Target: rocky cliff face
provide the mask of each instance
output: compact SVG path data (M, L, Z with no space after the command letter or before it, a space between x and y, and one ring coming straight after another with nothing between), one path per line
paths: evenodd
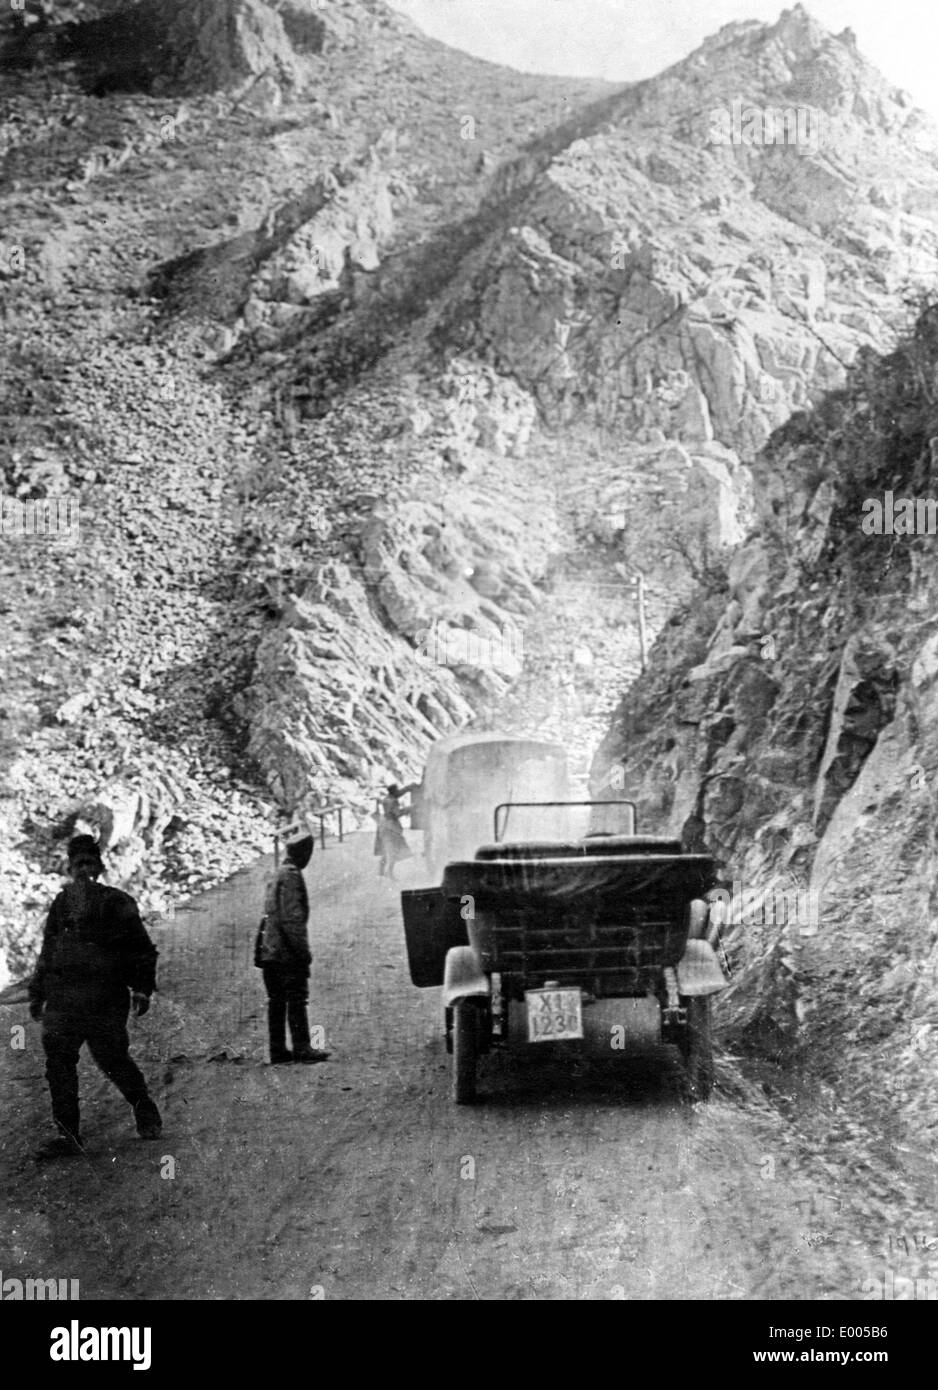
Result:
M555 532L604 556L610 578L650 580L650 635L680 610L697 581L718 583L756 516L752 470L772 432L800 408L817 406L841 384L856 354L895 337L904 315L899 290L935 269L933 136L924 118L859 56L849 33L834 40L797 8L773 26L732 26L661 78L599 101L537 140L496 172L477 211L349 282L340 313L311 305L276 342L276 329L240 348L232 365L261 401L273 396L310 449L330 433L337 399L368 411L378 364L420 384L428 476L441 473L453 498L451 468L495 466L499 477L540 476L553 485ZM479 390L467 379L460 411L438 391L455 361L482 375ZM782 144L768 140L769 110L792 112ZM518 411L534 426L492 448L504 418L511 436ZM579 680L573 643L553 654ZM407 637L414 629L392 603L385 615ZM430 584L416 610L431 612L441 599ZM591 677L608 691L609 674L592 664ZM725 114L730 144L715 143ZM577 495L556 482L577 478Z
M421 373L430 378L456 351L522 386L544 429L588 436L595 462L596 527L621 531L633 566L652 568L663 539L662 511L672 509L669 531L697 568L738 542L752 516L748 466L776 426L841 383L858 348L891 342L903 317L899 289L935 270L935 173L929 126L902 93L893 91L857 53L850 34L833 40L797 8L774 26L732 26L661 78L596 104L561 132L553 132L498 172L479 215L447 230L445 262L438 239L376 270L339 321L298 323L283 352L261 353L260 361L303 414L317 415L403 331L411 331ZM769 143L762 124L755 143L714 144L720 114L732 125L734 109L807 113L799 144L796 124L784 127L792 143Z
M497 461L531 430L531 406L509 382L492 382L490 403L465 404L456 378L438 384L432 425L416 377L402 400L394 372L358 400L337 401L329 427L309 437L292 400L237 381L223 354L286 350L291 333L344 316L379 263L421 238L446 215L477 206L492 167L604 86L506 75L424 39L376 0L268 5L222 1L197 5L88 3L54 11L0 16L5 82L0 139L6 190L0 260L7 339L2 467L5 726L0 887L0 972L28 967L43 907L58 886L63 838L84 825L103 835L111 876L158 912L266 850L281 814L333 798L364 808L372 781L413 766L434 733L470 717L470 701L505 685L505 676L418 660L414 636L444 596L454 623L492 624L530 603L546 546L518 533L530 500L511 502L495 527L493 482L473 444L475 420ZM77 524L61 541L15 531L15 506L59 497ZM484 556L505 544L517 552L492 591L481 595ZM463 531L445 495L450 481L474 523ZM478 139L462 139L464 110L479 116Z
M615 765L639 801L642 821L716 854L732 896L727 937L737 973L723 1018L742 1046L785 1063L798 1059L833 1084L844 1103L875 1107L886 1099L902 1116L916 1148L934 1121L935 1084L930 1052L938 991L938 959L934 926L935 836L934 769L936 660L934 548L938 491L935 463L937 337L935 308L927 307L893 352L881 358L861 352L842 389L778 429L753 463L757 521L730 561L725 583L703 586L664 632L653 653L652 668L623 701L593 766L594 787L603 785Z
M83 87L99 96L121 91L186 94L241 87L242 95L260 83L252 102L278 106L285 92L313 84L318 74L308 59L358 47L363 35L379 27L393 33L414 35L409 25L386 7L363 0L285 0L273 6L258 0L103 0L74 1L64 6L33 4L15 10L6 21L11 31L6 61L25 68L47 62L72 63Z
M904 326L903 289L935 273L938 178L928 122L859 55L850 35L828 36L798 7L774 25L731 25L661 77L623 90L507 74L430 43L377 3L205 0L182 7L87 5L76 29L13 35L2 131L8 180L2 272L12 341L4 408L12 430L2 483L9 497L73 493L81 500L81 544L59 548L25 540L3 554L11 634L5 668L16 696L3 815L6 939L17 969L30 958L37 911L54 886L60 840L79 822L103 832L119 877L151 907L223 875L267 845L275 818L338 801L364 811L376 782L415 775L432 738L473 718L564 739L582 772L640 662L634 581L643 577L653 664L616 720L594 772L600 783L624 750L647 817L690 829L734 862L757 843L767 866L800 882L887 723L901 715L902 678L850 628L839 647L822 560L839 493L820 465L840 397ZM792 945L752 937L756 987L737 990L740 1027L788 1038L809 998L771 953ZM807 770L789 862L769 846L780 793ZM804 606L800 638L766 611L766 595ZM91 64L93 26L112 26L114 61ZM525 640L521 672L492 656L519 629ZM805 707L789 689L803 644L811 685ZM44 65L52 94L36 102L29 63ZM143 56L133 34L160 30Z

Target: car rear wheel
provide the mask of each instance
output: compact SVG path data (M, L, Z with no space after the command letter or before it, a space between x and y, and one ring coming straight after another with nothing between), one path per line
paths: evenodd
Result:
M479 1049L480 1015L478 1006L473 1000L465 999L457 1001L453 1010L453 1099L456 1104L469 1104L476 1099L476 1074Z
M707 996L687 999L687 1031L683 1051L690 1095L695 1100L706 1101L711 1094L713 1083L713 1060L711 1022L711 998Z

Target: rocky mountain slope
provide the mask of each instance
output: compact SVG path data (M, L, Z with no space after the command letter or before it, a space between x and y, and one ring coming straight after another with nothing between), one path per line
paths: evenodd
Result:
M833 40L797 9L772 26L732 26L667 75L598 102L499 169L478 211L359 278L341 313L319 303L296 314L278 340L242 333L229 359L237 380L260 402L275 400L303 439L320 438L336 397L367 400L376 368L421 381L422 436L433 448L428 463L475 467L499 416L514 430L519 408L532 423L506 452L563 493L556 521L603 558L611 578L630 580L639 571L664 584L669 599L651 615L655 631L696 580L721 565L753 519L750 465L775 426L840 384L856 351L893 340L905 314L900 291L935 271L933 132L904 95L891 90L857 52L849 34ZM812 101L825 115L825 145L713 147L713 109L730 108L738 94L747 103ZM454 359L467 374L455 418L448 384ZM576 675L570 647L552 653ZM496 393L508 382L511 404ZM418 608L409 631L425 620ZM883 167L893 181L882 191Z
M743 1048L816 1078L855 1116L899 1115L894 1142L925 1166L933 1147L937 1095L932 1050L938 1015L938 961L935 926L935 730L938 639L935 578L938 310L927 304L894 351L882 358L861 352L844 388L779 429L754 464L757 522L729 564L726 582L701 588L656 645L651 670L627 695L597 756L593 784L601 785L615 764L640 801L644 821L716 852L733 895L728 938L737 973L723 1016L730 1034ZM899 521L876 532L866 522L891 495ZM808 894L809 913L791 911L792 893ZM909 530L902 498L913 504Z
M8 520L2 540L4 727L2 938L15 972L29 962L42 907L57 884L62 836L81 823L102 832L113 875L157 911L257 855L308 782L306 762L292 772L293 715L315 709L311 733L328 745L316 798L366 805L369 782L398 771L434 733L471 713L451 672L414 663L413 646L395 635L361 575L382 553L380 512L418 487L413 445L422 420L393 379L364 406L343 406L317 441L298 439L291 410L247 399L216 365L238 336L227 323L228 271L248 290L245 319L262 342L268 311L280 333L311 278L301 247L310 232L323 244L321 291L339 313L356 277L421 236L447 212L477 204L489 169L603 86L507 75L425 39L378 3L263 5L220 2L195 6L72 6L65 27L6 17L5 84L0 132L3 167L3 478ZM279 635L282 613L315 601L306 586L322 570L325 584L342 592L309 670L302 643ZM17 534L9 510L18 500L65 497L79 504L78 543ZM457 604L469 604L465 557L472 544L457 531L452 543ZM519 557L519 602L531 604L525 565L537 566L544 543L533 540ZM146 72L126 61L139 25L152 38ZM299 656L294 685L267 665ZM195 45L205 60L199 75L176 62ZM322 664L327 644L343 648L334 674ZM476 140L463 139L465 111L477 112ZM302 745L301 753L321 775L324 762ZM198 295L199 266L215 258ZM452 448L460 449L464 425L455 422ZM497 424L498 440L513 438L510 424Z
M897 639L918 629L901 606L869 648L857 597L881 561L862 549L848 565L857 488L884 477L896 437L910 458L928 432L916 392L891 405L909 362L926 397L932 370L926 346L896 348L910 321L906 297L938 269L934 131L857 51L851 35L823 32L799 6L773 25L731 24L674 69L624 90L507 74L433 45L378 4L144 4L138 17L165 33L143 68L126 42L119 63L81 28L14 35L7 50L4 318L13 366L5 381L4 491L19 498L78 491L82 537L75 547L4 538L10 764L1 809L8 944L15 969L28 960L32 925L53 884L58 846L72 825L104 830L120 877L157 908L167 895L221 877L267 844L276 817L338 801L362 809L383 777L411 777L432 737L472 718L564 738L582 772L639 669L634 581L643 577L652 667L623 703L593 769L595 787L617 761L641 797L644 820L675 827L720 851L729 871L759 882L835 873L820 853L826 835L860 855L856 815L875 837L881 874L900 855L897 815L886 794L864 783L883 732L901 718L911 756L925 724L927 675L903 685ZM739 1037L780 1054L817 1034L820 1043L852 978L854 905L844 887L838 927L811 937L747 928L732 1013ZM865 987L885 991L872 1011L851 1013L857 1041L896 1001L909 1002L928 938L924 819L910 900L920 906L907 950L888 911L869 943L890 965ZM713 113L773 106L824 112L824 141L715 145ZM491 665L443 665L425 656L427 631L438 623L493 640L512 626L526 637L520 677ZM849 471L875 419L886 451L872 472ZM81 23L127 31L122 6L84 7ZM910 587L883 571L893 605ZM202 44L224 16L226 43ZM30 91L38 71L49 86L40 103Z

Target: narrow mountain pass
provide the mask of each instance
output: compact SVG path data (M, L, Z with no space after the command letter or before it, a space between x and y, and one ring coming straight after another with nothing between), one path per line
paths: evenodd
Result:
M585 796L591 763L623 694L642 672L641 624L644 620L646 657L659 630L691 588L688 579L671 551L662 551L645 571L635 562L631 531L638 529L643 510L653 505L646 483L635 481L628 488L630 519L604 508L597 480L611 466L612 450L603 455L602 436L598 433L571 444L537 434L526 468L532 476L549 481L556 530L541 604L521 622L520 667L516 680L473 725L562 743L567 750L571 775L580 793Z

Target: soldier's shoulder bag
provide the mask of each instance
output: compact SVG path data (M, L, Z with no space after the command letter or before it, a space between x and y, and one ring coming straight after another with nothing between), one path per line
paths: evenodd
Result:
M270 944L276 952L278 941L282 947L283 938L280 929L279 913L280 909L280 876L279 872L270 877L265 886L264 914L260 921L255 940L254 959L255 966L262 969L268 963L264 958L265 946Z

